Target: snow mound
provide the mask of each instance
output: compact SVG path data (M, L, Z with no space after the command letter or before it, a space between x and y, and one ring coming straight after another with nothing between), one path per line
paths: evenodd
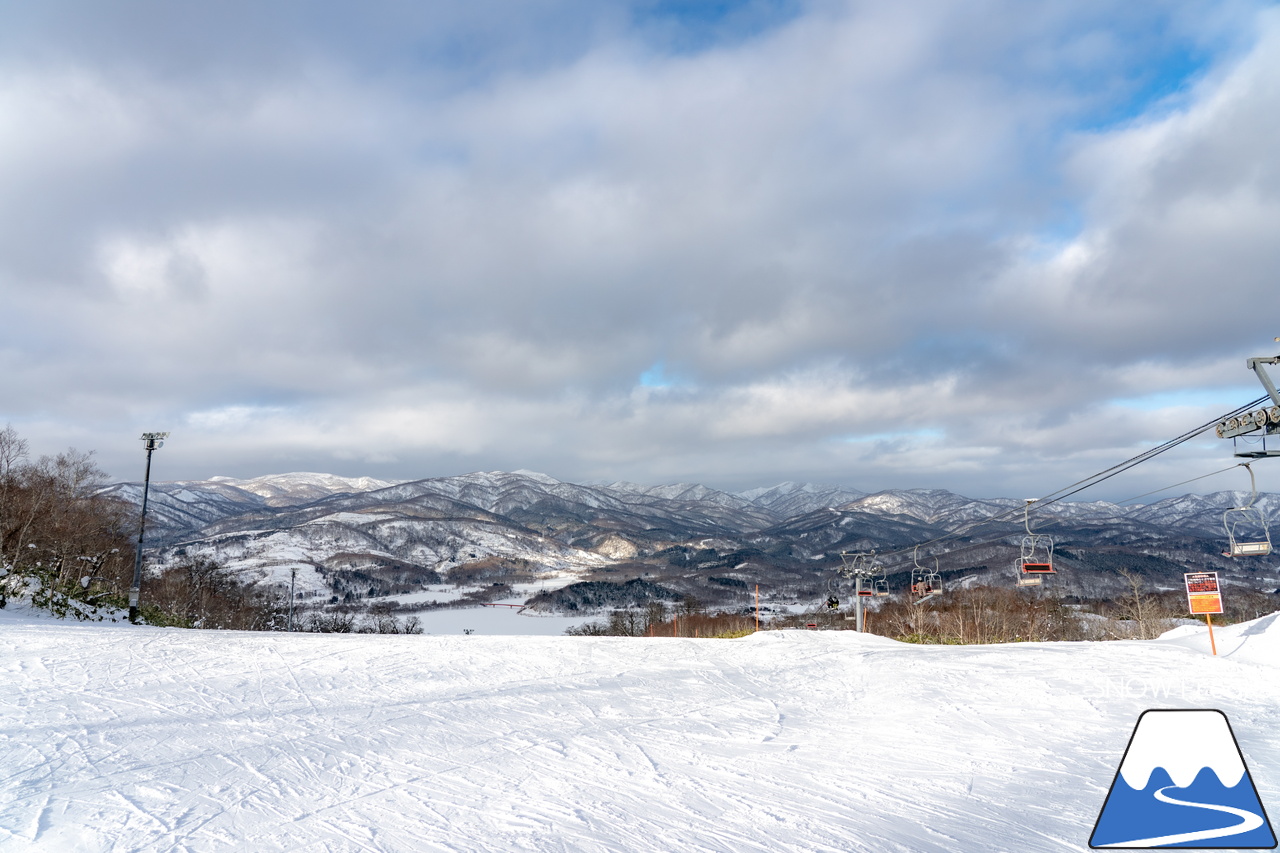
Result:
M1214 639L1219 657L1271 666L1280 665L1280 611L1251 621L1214 628ZM1208 627L1196 625L1182 625L1167 632L1154 642L1181 646L1198 651L1208 651L1210 647Z

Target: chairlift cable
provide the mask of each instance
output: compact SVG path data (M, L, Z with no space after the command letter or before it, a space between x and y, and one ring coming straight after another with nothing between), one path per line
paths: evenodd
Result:
M1037 501L1037 509L1056 503L1132 468L1215 427L1222 420L1216 417L1213 421L1185 433L1126 461L1066 488L1071 490L1061 494L1056 492ZM1228 418L1244 410L1251 409L1269 397L1264 396L1227 414Z
M1171 489L1176 488L1183 485L1230 471L1245 463L1239 463L1213 472L1176 483L1159 489L1121 500L1116 502L1119 505Z
M1242 467L1245 463L1241 463L1177 483L1172 484L1141 495L1132 497L1116 503L1120 505L1126 501L1133 500L1183 485L1187 483L1217 475L1232 470L1237 467ZM1008 538L1008 534L997 537L971 542L950 550L946 553L957 553L977 547L998 543ZM1069 519L1062 517L1047 519L1040 529L1042 530L1062 524Z
M1256 399L1208 422L1100 472L1050 493L1032 502L1031 509L1037 510L1063 500L1128 470L1208 431L1224 420L1252 409L1268 399L1268 394ZM952 532L916 545L881 554L881 559L894 557L926 547L960 538L964 532L983 525L1000 522L1011 516L1029 512L1026 506L1010 508L983 519L973 521ZM1002 536L997 538L967 544L959 548L951 549L950 553L960 552L984 545L996 543L1008 537ZM1222 472L1218 471L1185 481L1190 482ZM1184 484L1179 483L1155 491L1162 491ZM1049 525L1057 524L1061 520L1052 520Z

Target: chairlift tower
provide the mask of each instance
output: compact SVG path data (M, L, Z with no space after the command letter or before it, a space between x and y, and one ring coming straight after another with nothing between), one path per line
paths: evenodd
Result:
M860 633L864 631L864 599L881 594L879 589L883 588L887 595L887 582L884 578L884 572L875 559L875 552L863 553L841 552L842 565L838 570L841 577L854 581L855 613L855 630Z

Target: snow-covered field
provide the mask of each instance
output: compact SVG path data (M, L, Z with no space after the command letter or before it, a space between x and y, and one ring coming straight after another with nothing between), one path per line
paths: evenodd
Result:
M1204 630L1184 629L1161 641L922 648L849 632L768 632L735 641L561 637L252 634L70 624L0 610L0 778L0 850L365 851L982 851L1083 851L1140 712L1149 708L1218 708L1227 714L1273 821L1280 809L1280 622L1277 616L1217 631L1220 657L1210 657Z

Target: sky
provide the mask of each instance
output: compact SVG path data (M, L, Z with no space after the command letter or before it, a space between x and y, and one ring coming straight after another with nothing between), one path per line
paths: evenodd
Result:
M0 417L41 453L90 449L113 480L141 479L143 430L172 433L152 465L160 481L307 471L408 480L480 470L536 470L567 481L697 482L732 490L803 480L863 489L943 488L976 497L1047 495L1262 395L1244 359L1280 350L1280 9L1270 2L930 0L909 4L852 0L421 2L0 2ZM1206 437L1079 497L1120 499L1231 466L1230 444ZM1226 472L1189 489L1247 488L1244 472ZM1259 464L1259 488L1280 491L1280 465Z

